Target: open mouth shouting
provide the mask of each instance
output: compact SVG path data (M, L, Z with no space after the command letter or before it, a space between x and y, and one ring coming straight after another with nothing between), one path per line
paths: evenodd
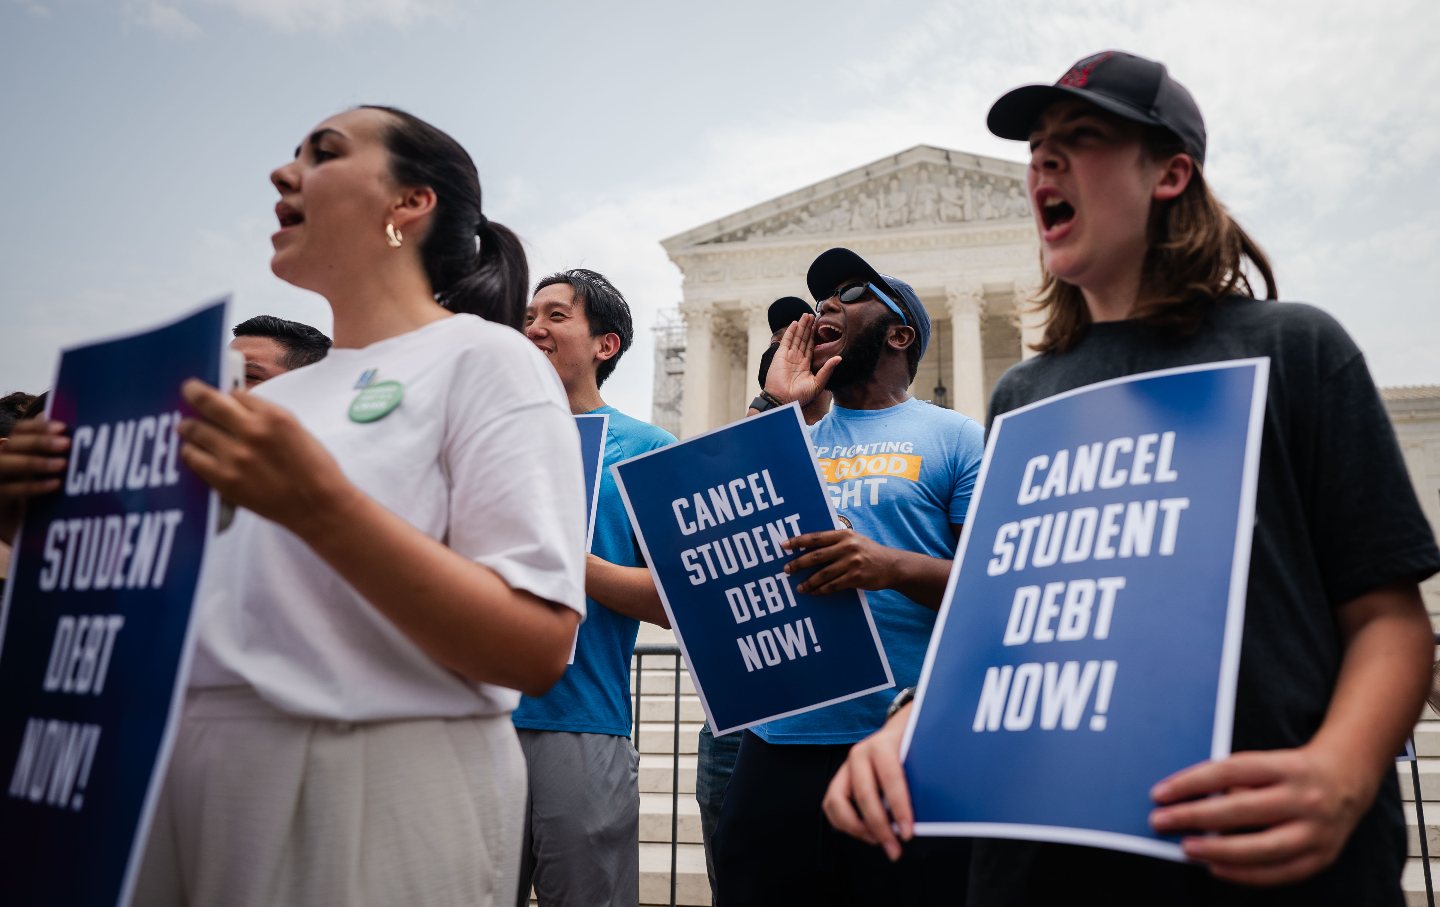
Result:
M276 204L275 209L280 228L276 233L281 233L290 228L295 227L303 223L304 217L298 209L282 200Z
M1072 204L1054 187L1041 187L1034 192L1034 208L1038 213L1041 224L1041 238L1046 242L1054 242L1063 237L1074 223L1076 211Z
M845 334L844 329L839 323L821 318L817 320L814 330L814 336L815 344L812 355L812 362L823 363L833 356L839 355L844 344Z

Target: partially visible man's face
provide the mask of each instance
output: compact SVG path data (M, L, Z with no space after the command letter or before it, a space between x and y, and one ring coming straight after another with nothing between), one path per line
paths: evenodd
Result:
M229 346L243 355L245 360L245 384L247 389L253 389L256 385L290 370L281 364L287 352L286 348L273 338L257 336L241 336L233 339Z

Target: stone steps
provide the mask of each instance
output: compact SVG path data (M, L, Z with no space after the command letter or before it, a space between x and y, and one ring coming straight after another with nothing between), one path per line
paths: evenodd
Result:
M647 843L642 840L639 857L640 875L640 905L666 905L670 903L670 871L671 849L669 843ZM711 895L702 847L688 844L679 846L676 852L676 905L711 905Z
M1421 793L1425 803L1427 820L1433 822L1440 818L1440 757L1428 757L1422 756L1417 759L1420 778ZM1414 801L1414 787L1409 762L1396 762L1396 770L1402 799L1406 801ZM1430 815L1433 808L1435 816Z
M1440 757L1440 721L1422 721L1415 729L1414 736L1416 751L1418 755L1422 756Z
M1425 811L1428 853L1433 858L1440 859L1440 817L1435 811L1440 805L1426 801ZM1420 857L1418 825L1414 802L1406 802L1401 805L1406 819L1407 833L1407 853L1412 857Z
M642 722L663 722L667 724L674 720L674 696L668 692L663 695L652 695L644 693L640 707L640 718ZM682 722L698 724L703 723L706 718L698 695L682 695L680 699L680 718Z
M671 839L671 795L667 793L642 793L640 799L640 841L646 842L668 843ZM699 807L693 795L681 793L678 800L678 839L683 844L702 845ZM1440 849L1436 853L1440 857Z
M671 754L677 742L674 725L670 719L662 722L640 722L639 737L636 748L641 754ZM683 721L679 724L678 743L680 755L695 755L698 747L698 735L703 722L697 721L689 722Z
M705 717L688 670L680 666L680 723L678 732L679 794L672 800L675 772L676 731L675 726L675 659L669 656L645 656L642 671L631 671L632 692L639 685L637 749L640 753L640 905L665 905L670 903L670 877L672 801L677 808L676 829L676 905L710 905L711 895L704 857L698 805L694 795L695 787L697 736ZM673 635L659 628L642 624L640 643L674 642Z
M670 793L672 789L672 757L668 754L650 754L642 752L640 756L639 785L640 793ZM680 755L680 794L693 800L695 788L696 755Z
M1402 872L1401 884L1407 907L1428 907L1424 875L1424 868L1420 859L1412 857L1408 859ZM1440 886L1440 860L1431 859L1429 864L1433 883Z
M642 686L642 694L645 699L652 694L669 696L673 691L674 681L671 668L674 659L667 657L649 656L645 660L646 666L638 679ZM683 695L697 695L692 679L682 660L681 691ZM631 673L632 697L637 678L637 674L633 669Z

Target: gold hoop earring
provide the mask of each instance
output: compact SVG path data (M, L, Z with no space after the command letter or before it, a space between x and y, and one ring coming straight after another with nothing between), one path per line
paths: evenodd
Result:
M403 236L400 230L396 228L393 223L387 223L385 231L388 245L392 248L400 248L403 243Z

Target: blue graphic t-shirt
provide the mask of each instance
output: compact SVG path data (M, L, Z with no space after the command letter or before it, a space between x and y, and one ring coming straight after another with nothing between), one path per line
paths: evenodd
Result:
M836 406L809 433L834 509L859 533L887 547L953 559L957 541L951 526L964 523L983 457L984 433L980 424L965 415L914 399L882 410L853 410ZM856 742L880 728L895 690L883 691L751 728L769 743L838 744ZM891 590L865 592L898 689L916 685L938 612Z
M635 619L618 613L591 599L587 599L587 617L580 627L574 661L551 690L541 698L524 696L512 716L516 728L629 736L632 728L629 669L640 623ZM628 416L608 405L591 411L609 416L599 489L595 529L591 552L604 560L624 566L644 566L644 561L611 470L611 465L676 441L673 436L664 430Z

